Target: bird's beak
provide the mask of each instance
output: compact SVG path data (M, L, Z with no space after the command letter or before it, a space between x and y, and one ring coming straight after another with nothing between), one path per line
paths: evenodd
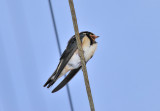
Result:
M95 36L95 38L99 38L99 36Z
M90 35L91 37L95 39L99 37L99 36L94 35Z

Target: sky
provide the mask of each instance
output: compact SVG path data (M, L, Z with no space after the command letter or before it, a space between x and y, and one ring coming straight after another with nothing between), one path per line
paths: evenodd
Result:
M96 111L160 111L160 13L160 0L109 0L74 0L75 7L78 23L79 31L90 31L100 36L97 40L98 46L94 56L87 64L88 75L94 103ZM44 88L43 85L55 69L59 61L59 54L50 12L49 7L48 0L1 0L0 3L0 111L71 111L67 94L66 87L53 94L51 93L52 89L64 78L59 79L50 89ZM68 1L52 0L52 4L53 8L62 51L64 50L70 37L74 35L74 32L71 15ZM90 109L83 76L82 71L80 71L69 83L70 90L73 103L74 111L89 111Z

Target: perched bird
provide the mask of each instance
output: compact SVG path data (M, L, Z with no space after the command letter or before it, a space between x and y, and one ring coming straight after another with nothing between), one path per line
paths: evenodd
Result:
M64 79L52 92L52 93L57 91L67 84L73 77L81 68L81 62L76 41L76 39L75 34L68 42L68 44L65 50L61 56L60 59L59 63L55 71L50 77L44 85L45 88L47 85L47 89L48 88L54 84L58 78L62 77L64 75L69 71L70 71L68 75ZM82 43L82 47L84 54L86 64L92 57L95 52L95 51L97 47L97 42L94 40L100 36L97 36L95 35L91 32L85 31L80 33L79 32L81 43Z

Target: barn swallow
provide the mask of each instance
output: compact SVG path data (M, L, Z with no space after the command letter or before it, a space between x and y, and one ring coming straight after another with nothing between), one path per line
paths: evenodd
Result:
M50 77L44 85L45 88L47 85L47 89L48 88L54 84L57 80L58 79L64 75L69 71L70 71L68 75L64 79L52 92L53 93L59 90L68 83L81 68L81 62L76 41L76 39L75 35L71 37L71 38L68 42L68 44L66 48L62 54L60 58L59 64L58 65L55 71ZM97 42L94 40L100 36L97 36L95 35L91 32L85 31L80 33L79 32L81 43L82 43L82 47L84 54L85 61L86 63L91 59L94 54L97 47Z

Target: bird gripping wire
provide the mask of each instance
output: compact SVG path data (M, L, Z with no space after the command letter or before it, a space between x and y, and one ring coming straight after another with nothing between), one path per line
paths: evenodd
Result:
M77 20L74 7L73 0L69 0L69 2L72 18L73 23L75 34L75 35L77 43L79 54L81 61L82 69L84 77L86 88L89 101L90 105L90 107L91 111L95 111L94 105L93 101L90 87L88 77L86 66L85 60L83 52L81 45L81 43L79 33L78 27Z

